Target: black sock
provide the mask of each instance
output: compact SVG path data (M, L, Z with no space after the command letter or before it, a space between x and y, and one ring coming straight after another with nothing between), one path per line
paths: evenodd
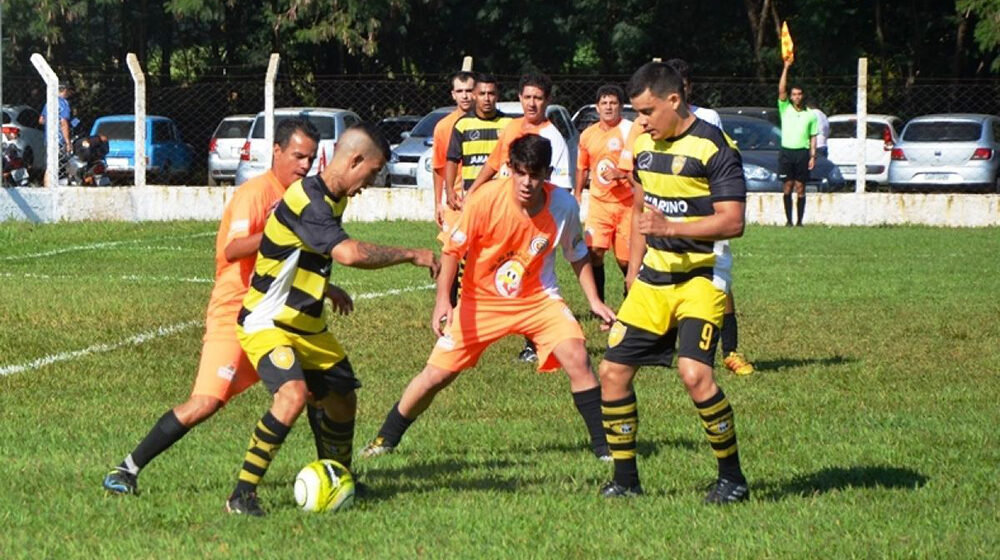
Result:
M803 219L806 203L806 196L801 196L797 198L797 224L802 226Z
M603 266L598 266L592 267L595 283L599 297L602 302L605 301L605 283L606 279L605 274L605 267Z
M134 475L138 475L139 471L158 455L179 440L190 430L181 423L172 409L162 415L147 435L132 452L122 462L118 467L121 470L127 471Z
M718 469L719 477L738 483L745 483L746 481L741 469L738 451L737 438L733 411L721 388L716 394L703 402L694 403L701 419L708 440L718 461Z
M534 351L537 351L537 347L535 343L529 338L528 337L524 337L525 343L525 348L527 349L531 348L530 349Z
M791 193L783 194L783 200L786 219L786 224L792 224L792 197Z
M639 478L636 459L636 442L639 420L638 416L636 395L634 393L624 398L614 401L602 401L601 406L602 410L603 424L614 462L614 481L620 485L627 487L633 487L639 484Z
M601 394L600 385L590 389L572 393L575 406L583 419L590 435L592 450L596 456L601 457L610 454L602 420L601 403Z
M355 425L354 419L348 422L336 422L330 419L322 408L307 404L307 412L310 426L312 430L317 451L317 459L331 459L340 463L345 467L350 468L353 454L353 441Z
M379 431L378 435L384 439L386 443L393 446L397 446L405 433L415 419L409 419L403 416L399 411L398 406L398 401L389 412L382 426Z
M292 428L283 424L268 411L263 416L258 422L253 432L233 494L236 495L244 493L254 492L256 488Z
M721 344L724 357L730 353L736 351L738 344L738 331L736 314L733 312L724 314L721 332Z

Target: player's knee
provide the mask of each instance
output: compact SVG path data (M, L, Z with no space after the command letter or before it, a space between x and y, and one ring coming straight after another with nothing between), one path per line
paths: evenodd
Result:
M222 408L224 404L222 401L216 398L203 395L192 395L187 401L173 410L179 422L186 427L190 428L209 418Z
M428 392L435 393L451 383L457 375L457 373L438 368L431 366L427 366L420 375L422 384Z
M284 383L279 389L274 397L276 406L288 414L296 415L300 413L305 406L308 396L308 391L304 381L295 380Z
M606 250L602 248L590 248L590 259L592 266L603 266L605 254Z
M714 383L711 367L696 361L681 358L678 364L678 375L686 387L690 391L703 391L709 385Z
M606 386L620 387L628 384L629 379L628 372L620 365L606 360L601 362L598 368L599 379L602 386Z

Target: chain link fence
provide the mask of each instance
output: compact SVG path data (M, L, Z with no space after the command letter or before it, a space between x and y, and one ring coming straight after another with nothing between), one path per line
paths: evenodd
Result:
M348 108L356 112L362 119L373 121L400 115L423 115L435 108L452 104L446 75L348 76L289 77L279 74L275 89L275 107L303 106ZM247 113L253 114L263 110L264 71L203 80L189 85L164 84L154 75L147 75L147 114L170 117L177 123L183 141L192 146L193 166L172 182L189 185L207 185L208 145L219 122L228 115ZM897 115L905 120L922 114L952 112L1000 114L1000 81L917 81L871 78L868 87L868 112ZM129 74L113 75L73 72L71 80L76 92L72 102L74 114L82 121L78 132L86 134L97 117L112 114L130 114L133 110L133 85ZM733 106L775 106L778 82L751 78L696 77L691 102L710 107ZM789 84L802 87L810 101L829 115L856 112L856 76L801 78ZM572 114L583 105L594 103L597 88L606 83L625 84L628 75L594 76L554 75L553 103L564 105ZM9 105L29 105L39 110L44 103L45 86L39 76L3 76L3 102ZM498 75L502 100L516 100L518 75ZM41 178L33 178L33 184L39 184Z

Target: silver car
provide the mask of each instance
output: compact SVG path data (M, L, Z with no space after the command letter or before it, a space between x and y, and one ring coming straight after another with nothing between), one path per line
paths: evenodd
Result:
M903 129L901 140L892 150L889 172L890 189L895 191L908 190L939 190L1000 192L1000 152L1000 117L982 114L939 114L918 117L909 121Z
M2 129L4 143L14 143L20 151L25 165L33 175L39 175L44 169L46 162L46 145L43 126L38 124L39 112L30 106L24 105L2 105Z
M424 163L421 163L421 158L425 153L430 154L433 143L433 131L438 122L453 111L455 106L438 108L424 116L408 133L404 133L402 142L393 148L391 158L388 165L389 183L390 187L409 187L432 188L433 184L430 172L430 158L424 158Z
M236 170L240 160L240 153L247 139L255 115L244 114L225 117L218 125L210 140L208 148L208 164L207 185L212 186L222 183L230 183L234 181Z

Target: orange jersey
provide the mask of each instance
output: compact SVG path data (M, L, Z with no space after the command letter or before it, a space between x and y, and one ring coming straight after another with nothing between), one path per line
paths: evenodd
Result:
M256 253L233 262L228 262L225 256L225 248L231 241L262 233L268 216L273 206L282 199L285 189L270 169L264 173L248 181L238 188L224 210L216 240L215 262L216 266L215 281L207 311L205 338L221 335L235 337L236 321L253 272Z
M633 128L633 122L623 118L616 126L608 126L599 121L585 129L580 137L577 164L578 170L588 170L590 174L589 188L591 201L631 204L633 197L631 184L627 178L608 181L600 175L607 169L620 169L619 161L627 140Z
M507 175L505 168L506 164L509 159L509 147L513 141L528 134L536 134L549 140L552 148L552 158L550 164L552 168L551 182L561 188L572 189L569 166L569 152L564 138L557 128L547 119L540 124L534 125L527 122L524 117L514 118L502 131L497 144L487 159L486 164L503 176Z
M440 120L435 126L433 133L433 141L432 166L434 174L439 175L443 178L444 174L444 170L447 163L447 156L449 144L452 137L455 124L459 119L467 113L456 107L456 109ZM459 193L463 192L462 169L461 163L459 161L456 177L455 185L453 185L455 192ZM435 181L439 180L435 177Z
M634 146L635 142L644 132L642 127L633 125L626 139L624 147L621 153L618 166L620 170L631 173L634 169Z
M543 186L546 197L545 205L534 217L528 217L514 198L513 178L487 182L466 199L460 220L444 243L443 253L466 259L461 288L461 299L467 304L474 301L492 302L541 298L559 298L555 269L555 247L560 246L567 261L574 262L586 257L588 253L581 231L578 205L571 193L547 182Z

